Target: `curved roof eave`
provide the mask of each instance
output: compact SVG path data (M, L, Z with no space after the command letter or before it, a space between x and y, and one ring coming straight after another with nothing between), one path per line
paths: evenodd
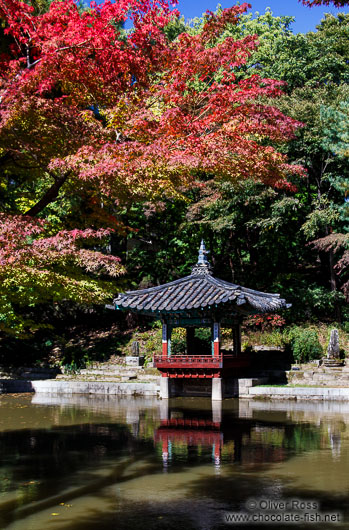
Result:
M211 273L211 267L206 257L207 252L203 240L200 247L199 258L190 275L184 277L162 285L134 291L129 291L120 294L113 300L117 309L130 310L135 312L157 316L172 314L181 314L188 313L214 311L218 309L223 309L241 314L262 313L270 312L291 307L285 300L280 298L280 294L274 293L266 293L254 290L213 277Z

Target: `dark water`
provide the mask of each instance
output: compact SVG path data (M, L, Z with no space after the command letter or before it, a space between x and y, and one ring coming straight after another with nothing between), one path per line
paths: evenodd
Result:
M220 530L224 528L349 528L349 404L331 403L272 403L230 400L212 405L210 400L197 398L166 400L134 398L107 399L103 398L2 395L0 401L0 528L14 530L68 529L72 530L119 529ZM242 516L255 518L243 524L227 522L229 517Z

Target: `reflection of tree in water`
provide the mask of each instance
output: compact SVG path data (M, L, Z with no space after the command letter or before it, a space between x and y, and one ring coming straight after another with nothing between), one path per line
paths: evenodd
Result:
M284 447L290 451L297 453L305 451L310 451L319 449L321 445L321 434L319 430L306 424L301 424L297 425L287 425L285 428L285 432Z
M48 506L60 503L61 492L65 492L65 499L76 498L99 490L118 481L126 480L123 476L128 466L133 463L136 457L140 458L149 454L151 447L150 442L140 441L132 436L127 425L109 424L85 424L66 427L56 427L51 429L8 431L0 433L0 463L4 473L10 478L6 492L16 491L16 499L1 504L0 527L2 528L12 520L13 512L21 507L22 517L36 510L45 509L46 499ZM108 470L102 478L96 478L95 472L102 465ZM67 493L67 486L72 490ZM35 501L35 508L30 504ZM127 480L134 477L127 476Z
M329 441L330 446L333 458L338 459L341 454L341 439L342 433L346 432L346 424L342 421L330 421L327 425L327 429Z

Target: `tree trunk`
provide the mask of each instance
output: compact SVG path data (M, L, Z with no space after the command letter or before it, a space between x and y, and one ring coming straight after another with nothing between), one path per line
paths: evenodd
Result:
M336 273L334 269L335 262L334 258L334 254L332 249L330 249L328 253L329 260L330 280L330 287L332 292L337 292L337 284ZM337 322L341 322L342 318L341 313L341 309L339 301L335 298L334 305L334 312L335 318ZM326 235L328 235L332 232L331 228L326 228Z
M49 204L55 200L58 196L60 190L70 174L70 172L68 172L59 178L56 178L54 184L49 188L41 199L31 208L24 214L30 216L35 216L39 213Z

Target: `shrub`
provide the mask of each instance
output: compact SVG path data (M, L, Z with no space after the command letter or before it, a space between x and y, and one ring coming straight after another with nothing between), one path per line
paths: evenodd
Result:
M265 331L269 331L278 328L280 328L285 325L285 319L281 316L277 314L273 314L267 313L269 314L263 314L251 315L244 320L244 328L247 329Z
M273 347L279 347L283 348L285 345L285 341L284 332L278 329L276 329L269 331L251 331L249 330L244 332L242 336L244 342L248 342L248 344L257 345L263 345Z
M302 362L307 362L311 360L318 359L323 355L323 349L319 341L318 336L315 330L311 329L305 329L301 327L292 327L287 333L287 338L289 342L293 355L295 361Z
M174 328L172 332L171 341L171 350L172 354L185 354L187 346L186 341L186 328ZM204 353L211 349L211 328L195 328L195 341L196 347L198 352L202 351Z
M212 331L210 327L207 327L203 328L196 328L195 331L195 337L200 340L202 341L211 342L212 335Z
M178 354L184 354L186 350L186 332L185 328L175 328L172 330L171 341L171 353L175 355Z

